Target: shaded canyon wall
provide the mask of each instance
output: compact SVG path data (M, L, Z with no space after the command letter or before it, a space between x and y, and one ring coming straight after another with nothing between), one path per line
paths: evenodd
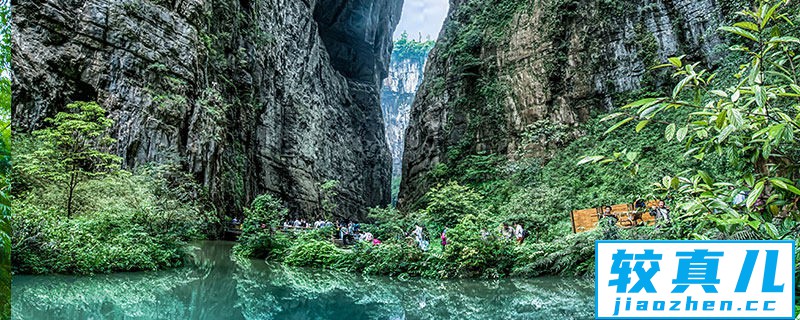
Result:
M106 108L115 122L112 134L118 141L113 151L124 158L124 167L132 169L147 163L173 163L192 175L207 188L217 206L234 214L258 195L268 191L280 196L294 214L310 215L320 211L319 185L327 180L340 180L338 217L363 217L365 208L389 203L391 160L384 135L379 94L382 81L387 75L394 29L399 19L403 0L263 0L40 0L15 3L13 27L14 122L18 133L41 128L45 118L65 109L66 104L75 100L96 101Z

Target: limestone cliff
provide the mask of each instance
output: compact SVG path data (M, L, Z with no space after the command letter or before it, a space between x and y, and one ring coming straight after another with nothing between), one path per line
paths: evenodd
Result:
M412 107L405 143L400 200L400 207L412 208L432 183L429 173L438 166L451 164L469 154L488 153L505 155L509 158L538 157L546 159L553 150L578 135L575 126L593 115L611 108L615 94L663 84L664 79L646 74L646 68L672 56L687 54L689 59L711 65L720 58L720 37L715 29L739 5L711 0L623 0L601 1L551 0L452 0L449 14L425 71L425 78Z
M422 83L424 67L428 54L434 43L433 41L417 41L404 38L398 40L392 55L388 76L385 80L381 94L381 100L386 138L392 158L392 167L393 177L400 177L401 171L405 130L407 126L411 107L417 90Z
M206 186L218 206L234 213L258 194L272 191L285 201L294 215L318 213L320 200L319 185L330 178L341 181L338 215L342 217L362 216L366 207L389 203L390 158L384 136L379 96L381 81L386 77L392 43L391 36L400 16L402 0L256 0L38 0L15 3L13 43L14 119L17 130L28 131L43 126L43 119L63 109L68 102L78 100L97 100L116 122L112 133L118 140L115 151L124 158L124 166L131 169L146 163L175 162Z

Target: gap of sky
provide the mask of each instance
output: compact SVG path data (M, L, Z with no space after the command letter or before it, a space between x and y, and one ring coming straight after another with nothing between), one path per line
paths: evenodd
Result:
M404 2L402 15L393 37L397 40L403 32L407 32L410 39L418 39L421 37L423 41L429 37L433 40L437 38L449 8L449 0L405 0Z

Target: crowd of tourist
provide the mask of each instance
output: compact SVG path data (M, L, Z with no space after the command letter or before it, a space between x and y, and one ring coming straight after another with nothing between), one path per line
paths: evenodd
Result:
M360 229L360 224L357 222L353 222L339 223L337 220L336 227L339 240L345 245L351 244L357 241L362 241L376 245L381 244L381 241L375 237L372 233L368 232L363 232Z
M665 223L669 223L671 220L671 212L664 200L659 200L656 206L649 208L649 214L656 220L656 228ZM625 219L630 222L631 225L637 225L644 224L641 214L645 211L646 204L642 200L637 200L634 204L635 211L629 212L625 215ZM620 219L619 213L613 212L613 207L606 205L602 207L602 213L601 218L605 218L610 225L616 225Z
M334 232L334 238L340 241L344 245L349 245L361 241L377 245L383 243L370 232L363 232L359 223L355 221L347 221L343 222L337 221L333 222L326 220L317 220L311 223L305 219L291 219L283 222L282 229L284 231L310 229L333 228ZM516 241L517 244L522 244L528 233L520 223L512 224L501 223L498 227L497 233L493 234L484 229L481 231L481 235L484 240L500 238L510 241ZM403 234L406 239L411 239L414 245L424 251L430 250L430 243L424 226L417 224L411 231ZM441 245L443 250L447 247L448 243L447 229L445 226L439 235ZM234 218L231 224L241 224L241 220ZM266 228L266 225L262 223L261 228Z

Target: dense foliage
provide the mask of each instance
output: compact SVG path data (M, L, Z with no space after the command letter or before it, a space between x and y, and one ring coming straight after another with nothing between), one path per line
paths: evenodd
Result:
M678 81L670 95L637 100L623 107L620 112L609 115L606 119L624 117L606 131L611 132L629 123L637 123L634 131L641 132L652 123L663 123L663 140L682 143L682 156L706 163L711 156L727 158L731 169L728 175L714 174L698 167L664 176L654 184L661 198L675 198L682 228L673 236L679 238L706 239L711 238L737 239L800 239L800 190L797 186L800 181L800 79L800 33L796 25L800 20L796 5L784 0L774 1L761 0L751 9L739 11L739 21L719 29L733 36L732 55L741 61L738 69L714 72L684 61L683 57L670 58L668 63L657 67L672 68ZM638 155L624 156L588 156L585 162L620 163L627 167L636 166ZM800 286L796 286L796 295L800 297Z
M67 218L71 217L73 213L73 203L76 187L85 180L111 173L118 169L121 162L120 158L109 153L108 149L116 141L109 136L107 131L114 124L111 119L106 118L106 111L95 102L75 102L67 105L67 112L60 112L53 118L45 119L49 126L43 129L34 131L33 135L45 146L37 149L32 155L19 162L20 169L27 174L34 175L63 186L67 191L66 206Z
M404 31L398 40L395 41L392 53L392 59L396 61L400 61L411 58L426 57L435 44L435 41L430 39L422 40L409 39L408 34Z
M78 102L70 105L67 112L60 113L48 122L52 125L31 134L19 134L15 136L14 186L15 218L12 222L14 256L13 267L15 271L25 273L89 273L156 269L175 266L183 263L185 240L202 237L216 221L213 214L203 212L203 191L190 176L181 172L177 166L167 164L155 167L142 166L134 173L120 169L118 158L106 152L110 140L104 131L111 125L103 109L95 103Z
M10 197L11 145L11 81L7 72L11 70L11 15L10 0L1 0L0 5L0 74L0 112L0 319L10 319L11 279L11 223L12 213Z
M65 191L56 186L21 184L15 191L15 214L18 218L13 220L14 270L24 273L100 273L118 271L149 270L181 265L184 255L185 240L203 237L209 219L200 212L194 204L171 193L180 188L180 183L172 180L170 168L159 167L143 169L135 175L124 171L114 175L88 181L76 190L76 200L80 214L72 218L65 218L63 202L57 200L66 198ZM17 136L17 154L25 155L25 139L31 138ZM25 174L19 174L17 178L25 182Z
M782 9L785 1L762 1L753 11L745 10L740 13L743 20L721 30L736 35L742 43L730 48L746 59L737 72L731 74L700 69L697 64L686 64L680 58L672 58L663 66L675 68L674 77L680 79L670 96L642 99L626 105L621 112L609 115L607 119L629 115L609 128L608 133L636 119L636 131L644 130L650 122L667 123L663 132L666 141L675 140L684 144L683 157L704 161L711 155L727 158L734 171L728 176L715 175L698 168L662 177L656 185L662 196L677 198L680 209L695 227L686 236L696 238L741 235L754 238L777 239L796 238L800 231L800 190L796 186L800 177L800 140L797 136L800 132L800 68L800 57L793 53L800 49L800 40L792 34L796 29ZM624 158L596 156L586 160L597 162L621 162L628 166L635 165L636 156ZM737 195L746 196L741 204L733 200Z
M287 218L288 212L277 199L270 194L262 194L255 199L249 208L246 209L246 218L245 222L242 226L242 232L239 238L239 243L234 247L234 251L241 255L262 258L271 257L274 251L280 252L288 240L284 235L275 233L275 230L278 226L279 222Z
M323 228L310 231L280 231L260 225L274 225L274 223L257 220L248 221L235 251L239 254L255 257L264 257L294 266L313 267L343 270L372 274L404 277L415 276L434 278L498 278L516 274L522 275L531 274L529 264L543 265L542 274L558 274L579 264L581 272L570 272L570 274L584 274L591 271L593 248L589 246L577 261L567 261L570 257L558 260L539 245L515 245L515 240L506 238L497 230L501 220L489 217L479 205L484 198L470 188L454 182L429 191L429 205L423 210L405 215L393 209L371 209L370 218L375 222L361 225L361 230L369 232L382 241L378 246L364 241L347 248L339 248L330 241L336 236L332 228ZM423 226L425 240L430 241L430 249L426 251L420 249L410 233L416 225ZM286 217L286 211L282 207L274 207L272 217ZM447 246L441 246L439 237L444 227L447 227ZM598 238L598 233L589 233L577 237L589 242ZM574 244L576 240L571 239L564 243ZM274 199L268 194L260 197Z

